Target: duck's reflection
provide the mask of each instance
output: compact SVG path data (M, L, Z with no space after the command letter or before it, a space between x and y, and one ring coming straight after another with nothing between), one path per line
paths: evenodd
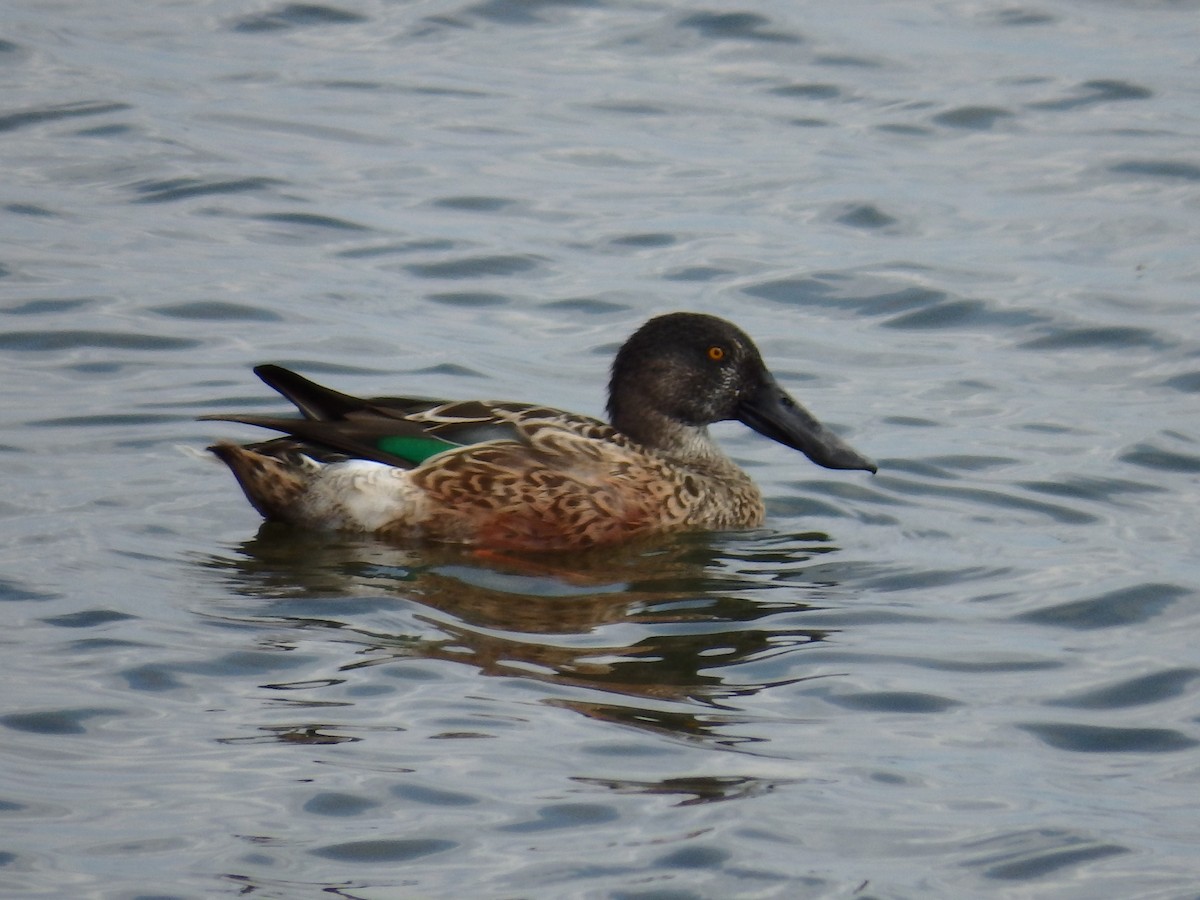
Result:
M782 548L777 539L758 547L750 537L732 553L705 535L674 536L652 543L593 553L522 558L443 547L395 547L373 539L308 534L266 525L255 538L237 546L235 555L204 560L237 596L259 599L243 620L283 622L305 629L334 628L343 642L350 634L353 656L340 667L346 671L411 659L450 660L472 666L485 675L527 678L570 689L549 701L594 718L695 737L708 733L732 699L805 678L788 665L786 678L756 680L747 673L786 667L753 665L824 641L827 631L797 626L797 615L811 609L813 594L793 579L777 580L781 559L793 567L831 549L824 535L807 535ZM404 610L405 628L379 628L380 608ZM638 701L598 702L586 692L601 691Z

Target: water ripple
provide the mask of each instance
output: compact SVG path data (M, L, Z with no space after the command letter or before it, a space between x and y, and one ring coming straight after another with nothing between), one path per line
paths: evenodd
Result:
M101 626L133 618L129 615L115 610L105 609L90 609L67 614L42 618L43 622L57 627L74 628L89 628Z
M1154 96L1154 92L1148 88L1121 80L1111 79L1097 79L1084 82L1077 88L1074 96L1053 100L1030 103L1029 108L1056 111L1063 111L1105 103L1148 99Z
M466 807L477 806L480 802L480 798L466 793L438 789L419 784L406 784L395 785L391 790L392 795L406 801L440 807Z
M596 0L483 0L485 1L466 8L465 12L497 24L515 26L539 24L548 22L550 18L543 14L546 10L561 9L589 9L596 6Z
M432 203L439 208L472 212L482 212L489 213L493 212L510 211L517 204L515 200L503 197L485 196L456 196L439 198Z
M867 294L860 292L849 293L835 285L835 276L831 278L811 277L792 277L768 281L743 289L746 294L780 303L834 307L851 306L866 315L879 315L905 312L942 302L947 296L944 292L933 289L908 286Z
M966 502L972 505L1033 512L1046 516L1057 522L1074 525L1092 524L1100 521L1098 516L1061 504L1055 504L1015 495L1001 490L975 487L961 487L913 481L892 476L880 476L879 480L890 490L897 493L930 497L941 497Z
M1060 699L1045 701L1046 705L1082 709L1099 709L1110 710L1154 704L1185 695L1188 686L1200 676L1200 669L1190 668L1176 668L1132 678Z
M1019 482L1020 487L1034 492L1080 500L1097 500L1113 505L1120 505L1125 494L1156 494L1166 492L1167 488L1125 479L1096 477L1068 476L1060 480Z
M5 578L0 578L0 602L12 602L43 601L57 599L57 594L34 589L17 581Z
M620 815L613 807L602 804L578 803L557 803L539 808L536 812L536 818L520 822L499 826L498 830L522 833L529 833L567 828L573 828L585 825L616 821Z
M84 707L44 710L21 713L14 713L0 716L0 726L17 731L39 734L54 735L82 735L88 732L87 721L96 718L105 719L127 715L127 711L113 708Z
M1008 27L1019 27L1024 28L1034 26L1043 26L1052 24L1058 21L1056 17L1051 14L1023 7L1010 7L998 10L991 14L997 24Z
M1183 587L1160 583L1145 583L1108 592L1095 597L1045 607L1018 615L1019 620L1036 624L1084 630L1127 626L1148 621L1161 615L1179 599L1192 593Z
M843 96L843 90L835 84L823 83L791 83L793 84L780 85L769 89L769 93L779 96L801 98L807 100L829 100L838 99Z
M1140 443L1120 455L1119 459L1123 462L1148 469L1167 472L1188 473L1200 472L1200 454L1182 453L1164 449L1151 443Z
M883 691L879 692L831 695L827 699L829 703L849 709L873 712L919 714L940 713L962 705L959 701L933 694L914 692Z
M933 117L933 121L939 125L966 130L990 130L999 122L1014 118L1014 113L1009 110L997 107L977 105L970 105L948 110Z
M219 180L209 180L192 177L182 177L160 181L144 181L132 185L132 189L140 195L131 202L145 204L152 204L172 202L201 196L233 194L259 191L286 183L279 179L268 177L251 177Z
M617 793L626 793L673 796L677 795L683 797L676 805L683 807L750 797L766 794L787 783L789 779L768 779L745 776L695 776L664 779L660 781L646 781L584 777L577 777L572 780L579 783L600 785Z
M272 11L243 16L232 23L231 28L234 32L249 33L271 32L303 27L353 24L369 21L365 16L332 6L313 4L292 3Z
M417 277L436 279L463 279L493 276L507 277L527 272L538 267L540 260L535 257L520 255L487 255L461 258L439 262L406 264L403 268Z
M1065 723L1026 723L1015 726L1034 735L1048 745L1056 749L1079 753L1167 753L1183 751L1200 745L1200 741L1193 739L1174 729L1100 726Z
M13 332L0 333L0 350L9 350L25 352L46 352L90 348L154 351L177 351L201 346L202 341L198 339L121 332L83 331L66 330L61 331Z
M238 321L281 322L282 316L264 308L228 302L211 300L181 303L152 307L148 311L164 317L196 321L219 321L223 322Z
M73 118L126 110L132 108L129 104L117 102L82 101L78 102L8 113L0 115L0 132L10 131L33 125Z
M336 792L320 792L305 802L302 808L306 813L323 816L340 817L350 817L357 816L380 806L380 801L352 794Z
M1000 310L990 309L986 303L976 300L955 300L947 298L937 302L933 302L924 308L895 316L883 323L885 327L901 329L917 329L969 327L979 329L1003 329L1033 325L1047 321L1047 316L1029 310L1011 309Z
M704 12L689 15L680 20L679 27L694 30L704 38L712 40L745 40L794 44L800 43L803 39L795 34L771 28L771 23L768 18L757 13L737 12Z
M452 307L475 308L491 307L509 304L513 302L514 298L498 293L478 291L460 291L428 294L427 297L430 301Z
M828 214L837 223L848 227L894 233L898 232L899 219L886 213L873 203L852 203L837 206L831 209Z
M306 213L273 213L257 215L253 218L261 221L300 226L306 228L358 232L371 230L370 227L331 216Z
M416 839L378 839L331 844L314 848L308 851L314 855L346 863L400 863L437 853L443 853L459 846L458 842L429 838Z
M1123 348L1138 346L1160 349L1170 344L1151 329L1130 326L1122 327L1068 327L1060 325L1052 333L1019 344L1022 349L1034 350L1085 349L1100 347Z
M1113 173L1122 175L1145 176L1158 179L1176 179L1190 181L1200 181L1200 164L1181 160L1130 160L1112 165L1108 168Z
M0 313L12 315L32 315L51 314L76 310L96 303L92 298L55 298L53 299L35 299L12 305L0 310Z
M1162 385L1182 392L1191 393L1200 393L1200 370L1191 372L1172 377L1163 382Z
M1087 863L1130 852L1130 848L1120 845L1102 842L1072 832L1048 828L1009 833L976 844L974 848L985 851L985 855L973 859L967 865L981 870L984 877L1004 881L1032 881L1045 878L1059 871L1075 869Z

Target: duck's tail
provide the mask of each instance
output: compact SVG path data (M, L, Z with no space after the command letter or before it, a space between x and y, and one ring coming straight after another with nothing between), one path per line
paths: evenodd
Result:
M230 468L249 501L265 519L276 521L295 521L296 508L309 486L303 462L295 462L258 452L253 449L230 442L222 441L207 448Z

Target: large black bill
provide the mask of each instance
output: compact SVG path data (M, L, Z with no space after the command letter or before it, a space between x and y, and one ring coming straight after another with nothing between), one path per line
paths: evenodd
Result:
M876 473L876 464L856 451L826 427L795 401L772 379L768 378L759 390L741 402L738 412L738 419L759 433L803 453L813 462L830 469L858 469Z

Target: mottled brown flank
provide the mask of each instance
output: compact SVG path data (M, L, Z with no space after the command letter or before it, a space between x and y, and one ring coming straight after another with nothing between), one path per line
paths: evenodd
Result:
M613 544L660 531L753 527L762 523L764 512L759 490L741 470L721 454L688 465L640 445L598 420L546 410L498 410L495 418L516 424L521 440L502 440L445 451L405 475L425 496L424 510L397 506L396 516L377 532L392 539L426 539L517 550L571 549ZM253 506L267 519L320 526L321 522L304 522L304 496L321 469L299 462L295 444L287 440L244 447L224 442L209 448L230 467Z
M412 481L424 491L435 512L422 526L428 538L454 540L508 549L546 549L554 547L583 547L614 543L654 532L693 528L718 529L756 526L763 521L761 496L749 478L724 457L713 458L704 468L691 468L641 447L594 419L588 422L577 431L564 429L561 422L522 423L529 443L503 442L454 450L411 472Z

